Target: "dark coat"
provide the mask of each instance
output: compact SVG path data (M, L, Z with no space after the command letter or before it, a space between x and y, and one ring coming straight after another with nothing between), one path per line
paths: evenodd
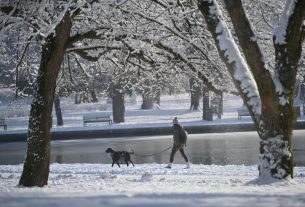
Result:
M186 144L187 136L187 134L183 127L179 124L174 124L173 127L173 135L174 143L175 145L179 145Z

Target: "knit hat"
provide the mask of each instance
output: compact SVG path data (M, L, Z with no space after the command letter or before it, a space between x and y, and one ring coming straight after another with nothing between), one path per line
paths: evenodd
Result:
M173 124L178 124L178 120L176 116L173 120Z

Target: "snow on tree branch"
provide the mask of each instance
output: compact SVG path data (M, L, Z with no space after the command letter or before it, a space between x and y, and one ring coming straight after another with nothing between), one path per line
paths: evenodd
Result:
M283 106L287 104L292 103L293 99L296 82L296 75L298 71L298 63L301 56L302 50L302 46L304 39L304 34L303 25L305 14L305 1L299 0L287 0L285 8L280 19L279 26L275 29L274 34L274 43L276 60L275 63L275 75L277 79L274 81L280 103Z
M257 87L255 82L249 69L247 64L241 54L226 24L223 20L222 14L216 1L208 1L208 10L206 14L205 12L204 5L207 1L203 0L198 3L199 8L208 19L207 21L209 26L213 27L212 32L218 47L220 51L221 55L229 69L233 79L234 79L238 89L243 95L247 97L247 102L246 102L255 115L261 114L261 103Z
M289 17L291 16L293 12L297 1L295 0L288 0L284 10L281 17L279 24L277 28L275 28L274 33L275 39L275 43L280 44L285 44L286 42L285 37L286 39L286 32L287 30Z

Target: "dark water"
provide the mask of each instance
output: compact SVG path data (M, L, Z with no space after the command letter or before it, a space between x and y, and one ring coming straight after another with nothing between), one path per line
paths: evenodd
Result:
M133 163L167 163L169 159L170 150L151 156L144 156L160 152L172 145L172 136L159 136L157 137L113 138L80 140L56 141L52 142L51 162L64 163L111 163L111 159L104 151L109 147L118 150L134 150L136 154L132 156ZM223 165L234 164L255 165L258 161L259 140L256 132L243 132L241 133L198 134L189 136L186 153L191 163L198 164L212 164ZM0 164L18 164L23 163L26 150L26 143L0 143ZM293 146L293 150L296 166L305 166L305 130L294 131ZM174 163L185 163L179 152L175 156Z

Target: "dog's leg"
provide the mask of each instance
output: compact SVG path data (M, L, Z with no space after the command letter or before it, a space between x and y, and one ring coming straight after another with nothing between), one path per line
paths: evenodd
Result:
M116 162L118 166L119 168L120 166L120 165L118 161Z
M129 166L128 159L125 159L125 163L127 164L127 168Z
M125 159L125 161L128 167L129 165L130 162L133 166L134 168L134 163L130 160L132 159L127 159L129 158Z
M113 167L115 163L115 161L113 161L112 166Z

